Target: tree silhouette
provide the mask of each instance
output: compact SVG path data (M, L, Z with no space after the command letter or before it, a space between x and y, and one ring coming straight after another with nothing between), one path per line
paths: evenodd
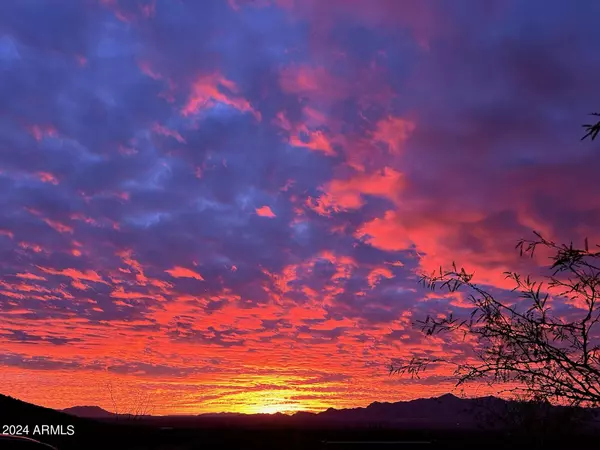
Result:
M536 239L519 241L517 247L521 254L533 256L536 249L541 245L552 252L550 274L542 276L545 281L534 281L530 276L524 277L515 272L506 272L506 276L513 281L522 301L501 300L473 282L473 275L453 264L452 269L422 276L421 283L432 290L439 288L454 292L464 287L471 291L469 299L473 306L470 316L461 320L451 314L441 318L429 316L418 323L426 335L457 331L476 336L477 344L474 349L476 363L456 363L457 386L476 380L492 384L509 383L515 386L507 390L532 398L544 398L575 406L600 406L600 348L599 344L600 298L600 251L590 251L586 240L584 249L568 245L559 245L535 232ZM416 377L431 364L453 363L442 358L427 359L414 358L408 362L392 365L389 372L398 374L407 373ZM561 299L576 306L576 316L563 317L552 304L564 304Z
M574 406L600 406L600 260L600 251L590 249L586 238L583 248L554 243L536 232L533 240L520 240L517 245L520 254L533 257L537 247L544 247L551 255L552 263L547 274L538 281L515 272L505 272L506 277L515 282L513 291L520 294L521 301L503 300L473 282L473 274L453 263L451 270L442 270L421 277L420 282L429 289L445 289L453 293L464 287L470 291L469 300L473 308L469 317L460 319L450 314L442 318L430 316L416 323L427 336L456 331L475 337L474 362L457 363L443 358L414 358L406 362L395 362L390 367L390 374L408 374L417 378L428 366L446 363L454 364L457 387L472 381L484 381L492 385L507 384L513 387L507 389L522 398L538 401L554 400L559 403ZM600 132L600 122L583 125L588 132L581 138L594 140ZM556 305L574 304L577 313L561 314Z
M586 139L588 136L593 141L598 135L600 132L600 120L599 120L594 124L584 124L583 127L587 130L586 134L580 139L582 140ZM596 116L600 116L600 113L591 113L590 115Z
M146 416L151 415L154 409L154 405L151 393L145 389L139 388L129 388L125 391L122 386L118 389L113 385L112 381L108 381L105 386L110 398L113 413L116 419L123 418L133 420Z

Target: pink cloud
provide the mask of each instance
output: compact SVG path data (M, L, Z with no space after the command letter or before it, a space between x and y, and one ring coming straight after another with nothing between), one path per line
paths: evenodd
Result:
M376 141L386 143L391 153L396 154L400 151L403 144L414 130L415 128L415 123L399 117L389 117L382 120L377 123L375 132L373 134L373 139Z
M51 125L32 125L29 129L30 132L35 139L38 142L47 137L57 137L58 135L57 130Z
M60 233L73 233L73 228L60 222L56 221L46 218L44 218L43 221L55 230Z
M335 156L336 153L332 147L331 143L324 134L323 132L319 131L310 131L306 128L303 132L307 135L307 139L303 140L298 136L290 136L290 145L307 148L315 151L319 151L324 153L330 156Z
M143 73L153 79L158 80L163 79L162 75L153 70L149 62L141 60L137 61L139 69L143 72L141 73Z
M334 77L325 67L301 66L289 66L282 70L280 76L280 84L283 91L288 93L295 94L308 99L317 104L342 99L347 94L347 88L345 80Z
M272 218L276 217L275 213L272 211L270 207L265 205L265 206L260 207L255 210L258 215L262 217L265 217Z
M185 139L184 139L178 131L170 129L158 123L155 123L152 128L155 133L161 135L165 136L172 137L181 143L186 143Z
M199 76L192 86L190 95L181 112L185 116L195 114L202 110L209 109L220 103L230 106L242 112L248 112L254 115L257 120L261 120L261 114L253 108L247 100L240 96L238 88L234 82L223 77L218 74Z
M10 238L10 239L14 239L14 234L13 232L8 230L0 229L0 236L6 236Z
M59 183L58 179L52 174L48 172L38 172L37 174L39 178L42 182L49 183L56 185L60 184Z
M36 244L25 242L21 241L23 242L19 242L18 246L24 249L29 250L30 250L36 253L40 253L44 251L42 247Z

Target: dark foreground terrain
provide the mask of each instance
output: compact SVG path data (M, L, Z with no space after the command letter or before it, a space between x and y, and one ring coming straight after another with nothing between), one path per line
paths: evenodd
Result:
M287 416L239 416L235 415L183 417L148 417L135 420L119 417L96 419L77 417L70 414L36 406L8 397L0 396L0 425L28 425L28 437L54 445L60 450L83 449L147 449L152 450L233 449L336 449L397 448L401 449L426 448L436 449L455 448L504 448L509 445L525 448L552 448L563 443L568 446L597 444L600 434L592 429L585 431L572 429L568 427L540 432L521 430L483 430L473 426L441 427L434 428L413 424L396 425L365 422L315 419L313 415L305 416L301 415L294 419ZM367 409L363 408L359 410L350 410L364 419ZM41 432L41 425L53 425L53 432ZM439 403L442 410L448 406ZM332 415L339 417L342 413L338 412ZM38 434L34 433L37 424Z

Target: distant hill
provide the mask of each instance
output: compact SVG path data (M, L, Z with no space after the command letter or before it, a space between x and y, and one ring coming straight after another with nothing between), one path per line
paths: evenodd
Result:
M302 416L303 420L315 420L331 422L372 423L416 427L422 426L440 428L453 427L471 427L482 421L483 416L495 412L501 411L509 403L504 400L494 397L485 397L473 399L461 398L451 394L447 394L439 397L418 399L391 403L387 402L374 402L364 408L338 409L331 408L314 416Z
M296 427L368 428L379 427L403 429L443 430L496 429L515 426L517 421L523 426L524 421L539 421L543 417L559 423L568 423L569 413L566 408L555 406L544 407L504 400L493 396L474 398L460 398L451 394L446 394L439 397L389 403L385 402L374 402L365 407L341 409L330 408L320 413L298 412L292 415L276 414L256 414L252 415L236 414L200 414L196 423L227 426L264 425L283 425Z
M501 411L506 408L509 402L495 397L485 397L473 399L460 398L451 394L447 394L439 397L389 403L385 402L374 402L365 407L342 409L330 408L320 413L298 412L291 415L279 414L200 414L198 419L215 423L226 422L233 425L247 423L277 423L298 426L387 426L403 428L435 428L439 429L456 428L471 428L476 426L489 414Z
M63 409L62 412L75 416L85 418L91 418L95 419L104 418L111 418L115 417L115 414L105 410L98 406L75 406L69 408Z

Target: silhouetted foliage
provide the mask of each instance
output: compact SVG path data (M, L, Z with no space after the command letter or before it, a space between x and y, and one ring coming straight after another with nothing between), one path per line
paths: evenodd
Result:
M132 420L138 419L142 417L151 415L154 409L154 405L151 393L141 388L130 390L123 397L123 393L118 394L111 381L106 383L106 388L110 397L113 413L116 419L122 418Z
M467 319L458 319L451 314L442 318L430 316L418 323L426 335L457 331L475 336L478 344L474 348L476 363L456 363L457 386L472 381L485 381L492 385L509 383L515 387L508 390L530 399L546 399L573 406L600 406L600 352L597 325L600 320L600 251L590 250L586 238L584 248L558 244L535 232L535 239L518 241L517 248L521 255L532 256L540 245L552 253L549 273L540 282L513 272L507 272L505 276L515 283L514 291L520 293L521 301L501 300L473 282L473 274L453 264L452 269L422 276L421 283L431 289L446 289L450 292L455 292L464 287L472 291L468 299L474 307ZM402 374L406 373L416 377L431 364L453 362L439 358L415 358L407 363L391 366L390 373ZM551 304L567 300L576 307L577 315L561 316Z
M511 401L501 403L493 402L488 403L482 402L478 403L478 411L479 424L483 430L503 430L508 436L516 438L521 444L526 440L528 448L546 448L548 444L552 443L565 436L585 431L585 425L593 416L592 411L583 408L573 407L560 407L551 405L546 397L536 398L524 397L516 395Z
M590 251L587 238L583 249L568 245L560 245L535 232L534 240L520 240L517 245L520 254L533 257L537 247L541 245L552 252L552 264L544 282L534 281L515 272L505 272L506 277L514 281L514 289L526 303L526 308L518 308L515 304L500 300L481 287L473 283L473 274L453 263L452 269L422 276L419 282L434 291L438 287L456 293L462 286L472 290L469 299L474 307L466 321L455 318L452 313L442 318L429 316L423 321L417 322L425 334L430 335L446 332L458 331L475 336L479 344L475 350L477 364L466 363L458 364L455 373L458 386L477 380L491 383L514 383L520 387L510 389L522 399L527 399L537 404L553 399L571 406L600 406L600 350L596 326L600 320L599 302L600 290L600 251ZM409 362L390 365L390 374L407 374L417 378L429 365L450 362L441 358L413 358ZM567 299L581 307L579 317L566 319L557 315L550 305L548 290L554 290L555 298ZM587 132L580 140L594 140L600 132L600 119L595 123L582 125ZM592 116L600 117L600 113L591 113Z
M599 120L594 124L584 124L583 126L586 130L586 134L580 139L582 140L586 139L588 136L592 140L594 140L600 132L600 120ZM600 113L591 113L590 115L596 116L600 116Z

